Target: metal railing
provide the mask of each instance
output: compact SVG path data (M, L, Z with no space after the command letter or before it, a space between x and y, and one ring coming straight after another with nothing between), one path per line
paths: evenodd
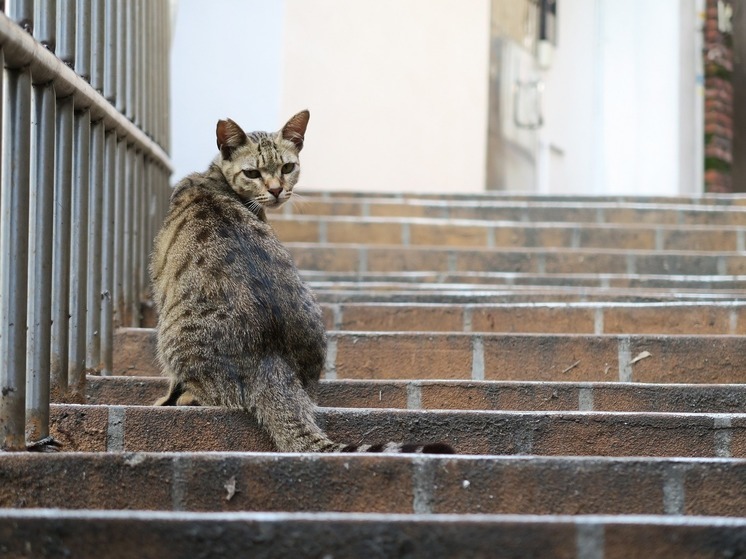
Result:
M83 398L86 372L112 373L112 332L116 326L138 325L140 302L147 288L147 260L155 230L166 210L169 192L168 52L170 43L169 0L6 0L0 19L0 60L2 64L0 199L0 450L19 450L49 443L49 398Z

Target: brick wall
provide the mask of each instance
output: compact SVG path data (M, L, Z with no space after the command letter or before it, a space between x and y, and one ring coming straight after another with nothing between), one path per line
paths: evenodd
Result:
M736 0L707 0L704 40L705 106L705 192L733 192L732 170L733 162L733 119L734 99L733 76L733 35L730 27L731 19L728 14L732 13Z

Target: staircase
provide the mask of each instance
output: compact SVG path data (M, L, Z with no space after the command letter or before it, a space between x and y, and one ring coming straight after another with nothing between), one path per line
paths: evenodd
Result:
M0 458L0 557L546 557L586 559L746 557L746 299L746 198L722 196L686 198L374 195L317 193L269 218L321 300L330 337L326 371L319 392L319 423L339 441L445 441L457 448L458 456L276 454L267 436L243 414L214 408L148 408L166 390L166 381L158 377L152 328L122 329L115 335L115 377L87 377L87 403L52 405L52 433L66 451L55 454L4 454Z

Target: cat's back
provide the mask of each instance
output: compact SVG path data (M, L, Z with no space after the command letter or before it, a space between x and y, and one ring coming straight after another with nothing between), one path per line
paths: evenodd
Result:
M212 311L220 314L222 318L259 320L267 313L283 313L283 307L293 303L292 299L308 297L289 254L276 237L271 227L246 208L231 191L227 183L209 175L193 174L180 181L173 194L167 217L156 239L151 266L154 293L161 317L168 319L177 303L185 310L206 315Z

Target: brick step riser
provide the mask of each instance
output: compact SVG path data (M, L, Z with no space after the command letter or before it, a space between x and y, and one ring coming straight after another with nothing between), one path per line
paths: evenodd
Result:
M430 306L399 304L338 305L322 304L326 330L351 331L413 331L588 334L667 334L746 335L746 318L739 321L741 315L746 316L746 304L729 304L720 305L710 304L686 305L590 305L544 304L491 306L451 305Z
M438 246L496 248L578 248L646 250L673 250L718 252L743 251L746 246L746 232L740 227L718 227L690 226L686 229L671 226L635 225L579 225L555 223L520 224L508 222L499 223L464 220L410 220L390 218L369 219L337 217L277 216L271 220L272 227L283 242L324 243L359 243L365 245Z
M530 412L355 410L318 408L317 421L333 440L345 443L398 441L403 442L447 442L461 454L497 455L703 457L746 458L746 414L644 414L588 412ZM117 452L275 451L268 436L250 415L242 411L199 407L166 408L133 406L99 406L56 404L51 406L51 433L66 451Z
M741 413L746 411L746 385L661 385L617 383L517 383L484 382L324 381L318 385L317 404L322 407L351 408L390 408L416 410L439 409L447 410L566 411L663 412L676 413ZM92 405L150 405L167 393L168 379L155 377L102 377L88 376L86 402Z
M584 514L628 514L741 516L746 505L746 494L732 489L746 485L746 460L688 460L643 459L464 457L443 459L385 455L329 455L171 454L74 454L45 457L15 454L0 457L4 482L0 491L0 508L123 509L226 512L243 511L289 512L363 512L390 513L571 515ZM386 480L386 492L398 497L381 493L381 480ZM128 489L102 491L104 487Z
M555 202L513 203L503 201L449 202L436 202L425 200L394 201L390 200L362 200L348 199L320 200L316 199L294 204L286 204L281 212L287 216L345 216L365 218L423 218L521 222L525 223L564 222L595 224L642 224L676 226L696 225L719 226L741 226L746 224L746 213L745 208L709 205L669 205L597 203L559 203ZM269 215L269 221L275 216Z
M503 334L388 333L352 333L330 332L325 379L419 379L607 382L612 381L698 383L743 383L746 360L742 339L737 336L618 336ZM115 335L114 374L121 376L160 376L160 369L155 356L155 331L151 329L119 329Z
M746 553L746 543L743 536L746 523L741 519L675 518L651 516L609 517L604 516L554 517L425 515L409 516L367 514L361 515L295 513L198 513L61 511L37 509L28 511L0 511L0 546L10 557L60 557L60 549L76 559L99 559L104 548L107 558L156 557L163 559L190 557L253 557L272 558L364 557L368 559L407 557L449 558L454 557L494 557L497 549L501 557L519 559L528 557L628 559L632 557L674 557L678 559L696 559L720 557L739 557Z
M719 275L746 275L746 256L742 253L725 253L721 254L648 251L575 250L569 249L462 249L430 247L426 248L391 246L383 247L355 245L321 245L309 243L286 243L298 268L303 270L333 272L415 272L419 271L456 273L461 272L500 272L541 274L608 273L621 274L714 276Z

